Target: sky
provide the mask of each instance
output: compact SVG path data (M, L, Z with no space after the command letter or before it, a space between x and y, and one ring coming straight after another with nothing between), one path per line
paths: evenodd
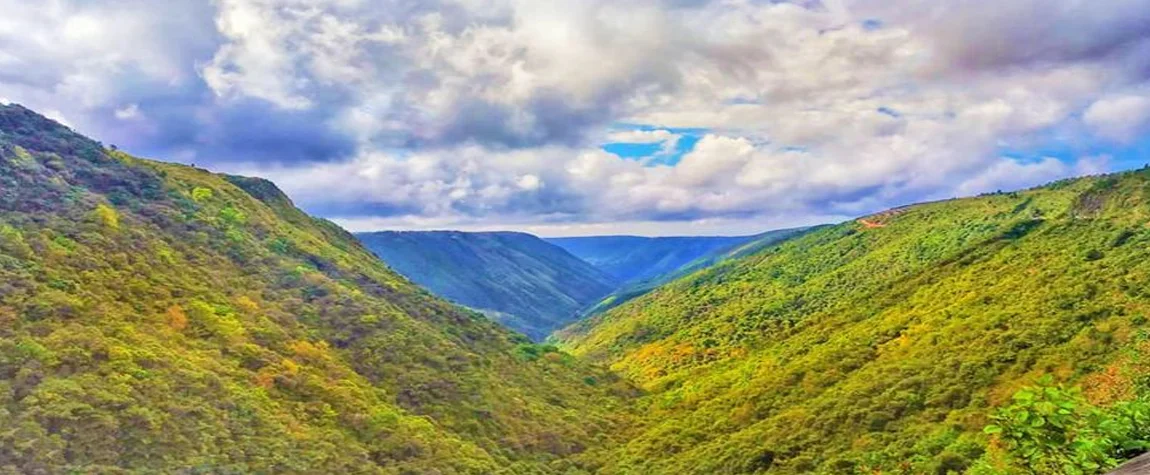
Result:
M1033 186L1065 177L1137 168L1150 162L1150 0L635 0L626 2L587 0L0 0L0 101L21 103L103 142L140 156L272 179L302 208L356 231L391 229L520 230L548 236L607 234L674 235L741 234L843 220L903 204Z

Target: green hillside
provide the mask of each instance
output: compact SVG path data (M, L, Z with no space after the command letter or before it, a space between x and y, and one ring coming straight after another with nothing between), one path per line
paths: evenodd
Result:
M725 261L753 254L763 249L807 232L810 228L796 228L771 231L745 238L735 238L734 242L722 247L712 248L677 268L661 274L652 275L640 280L633 280L615 290L609 295L591 306L583 309L581 315L592 316L606 311L643 295L661 286L690 274ZM702 238L709 240L714 238Z
M0 111L0 473L176 473L574 473L595 468L596 450L621 440L628 418L627 385L546 346L534 345L482 317L438 299L389 270L351 236L333 224L306 216L269 182L138 159L105 148L19 106L1 106Z
M614 279L558 247L529 234L508 232L488 233L443 232L388 232L366 233L356 235L366 246L396 271L440 296L485 313L507 326L540 341L552 332L572 322L580 309L599 300L618 286Z
M1031 190L916 205L747 247L730 248L683 277L556 334L562 349L533 343L480 315L439 299L391 270L350 234L329 222L302 214L271 182L144 160L104 147L19 106L0 109L0 473L94 473L713 474L717 473L1050 474L1099 473L1150 447L1150 170L1064 181Z
M1150 291L1150 170L1064 181L1033 190L917 205L822 229L692 275L559 333L561 346L579 356L606 363L650 392L639 403L646 417L641 433L608 453L606 473L1023 473L1095 473L1145 449L1150 438L1150 411L1143 398L1150 394L1148 326Z

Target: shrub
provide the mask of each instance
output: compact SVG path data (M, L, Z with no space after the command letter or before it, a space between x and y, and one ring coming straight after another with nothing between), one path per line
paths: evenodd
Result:
M110 229L119 229L120 225L119 216L118 212L113 208L105 204L100 204L96 206L95 215L101 224Z
M995 435L1005 446L1012 464L1024 472L1076 474L1096 473L1117 465L1131 456L1150 448L1147 438L1150 434L1150 404L1144 401L1123 402L1103 409L1090 404L1082 397L1080 389L1068 389L1053 383L1051 376L1045 376L1037 386L1025 388L1014 394L1011 404L998 410L992 417L994 423L985 428L984 433Z
M213 196L213 191L209 188L199 187L195 187L192 192L192 197L193 201L198 202L203 202L212 198Z

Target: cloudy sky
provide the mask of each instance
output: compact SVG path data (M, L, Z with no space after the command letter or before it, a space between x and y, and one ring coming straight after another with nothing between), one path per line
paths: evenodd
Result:
M1068 176L1140 167L1150 160L1150 0L635 0L627 2L588 0L0 0L0 100L24 104L103 141L139 155L272 179L302 207L353 229L517 229L548 235L611 234L729 234L840 220L900 204L1030 186Z

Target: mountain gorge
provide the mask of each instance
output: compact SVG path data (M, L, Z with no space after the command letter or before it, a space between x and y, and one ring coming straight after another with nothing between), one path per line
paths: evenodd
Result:
M914 205L835 225L708 242L685 254L664 248L655 258L632 258L651 249L619 247L615 275L531 236L517 234L391 233L355 237L331 222L303 214L272 182L137 158L100 144L19 106L0 106L0 473L194 473L615 474L813 473L950 474L1099 473L1150 447L1150 258L1150 169L1067 180L1028 190ZM543 345L415 285L424 279L450 286L485 286L520 317L541 319L547 326L507 318L537 339L567 321L544 312L593 302L624 282L660 282L553 334ZM518 301L504 291L513 283L539 299ZM484 272L482 279L458 283L463 271ZM433 259L422 255L429 241L443 254Z
M357 234L365 246L398 272L442 297L485 313L506 326L541 341L554 331L571 323L583 307L596 302L619 286L615 279L563 250L532 235L521 233L469 233L445 231L441 232L382 232Z

